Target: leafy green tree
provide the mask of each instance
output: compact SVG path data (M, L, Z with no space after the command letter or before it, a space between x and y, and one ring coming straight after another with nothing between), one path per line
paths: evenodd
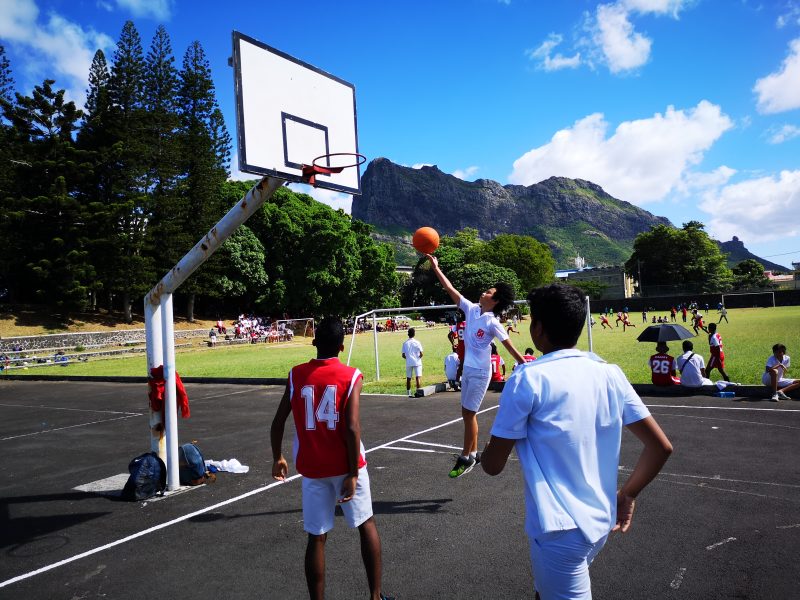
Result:
M340 210L336 211L304 194L297 194L282 186L277 190L270 201L248 221L248 226L255 232L265 249L265 267L269 280L265 296L259 308L268 314L288 313L295 317L331 314L349 315L373 307L383 299L393 302L397 284L390 252L367 235L368 227L352 220Z
M454 270L448 277L456 288L460 291L463 296L475 303L482 293L493 286L498 282L505 282L511 285L514 290L516 300L520 299L521 287L520 282L514 271L508 268L485 262L466 264Z
M478 254L481 261L511 269L518 277L522 290L528 291L552 281L555 268L555 262L548 246L529 236L509 234L501 234L482 246Z
M734 266L732 270L734 279L734 285L735 289L741 289L764 288L771 287L771 282L765 274L765 270L763 265L754 259L746 259Z
M726 258L715 242L708 237L702 224L696 221L687 223L680 229L664 225L658 225L639 235L634 242L634 251L625 265L626 271L638 278L641 272L639 286L645 295L666 285L672 290L682 290L696 293L722 291L729 289L732 279L732 274L726 263Z
M598 281L586 280L580 281L572 281L568 284L583 290L592 300L597 300L601 299L605 291L608 287L608 285Z

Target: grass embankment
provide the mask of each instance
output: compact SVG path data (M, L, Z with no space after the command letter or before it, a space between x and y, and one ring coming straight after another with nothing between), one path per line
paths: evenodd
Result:
M718 327L723 340L726 357L726 370L732 380L746 384L758 384L767 358L774 343L780 342L787 345L789 355L800 352L800 307L765 308L728 310L729 323L722 322ZM213 349L197 347L176 352L176 370L183 376L230 377L285 377L291 367L314 356L314 349L307 338L296 338L293 343L222 346ZM372 333L357 334L351 364L360 368L365 376L365 391L376 393L403 393L405 386L405 368L400 349L407 336L405 331L377 334L380 359L380 381L376 380L374 341ZM646 360L654 353L654 343L637 343L636 338L646 325L633 314L635 327L623 332L622 327L603 331L598 323L593 329L593 350L608 361L619 364L632 383L650 383L650 373ZM122 358L92 361L65 366L42 367L12 371L13 374L112 375L143 376L146 371L145 356L139 355ZM449 351L446 327L428 328L417 326L417 336L424 348L424 386L443 381L443 358ZM521 351L532 345L527 329L529 321L523 321L519 326L520 334L512 334L512 342ZM695 351L708 360L707 336L703 334L694 338ZM670 352L675 356L681 355L680 342L669 342ZM501 351L509 374L513 361L501 346ZM347 361L352 336L347 336L342 360ZM582 349L588 349L588 338L585 331L577 345ZM717 321L718 315L712 309L707 322ZM715 370L711 379L721 379Z

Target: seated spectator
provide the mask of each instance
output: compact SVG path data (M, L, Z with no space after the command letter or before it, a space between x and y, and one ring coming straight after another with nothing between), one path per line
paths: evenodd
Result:
M445 375L448 381L450 388L457 392L460 388L460 382L458 378L458 373L460 362L457 351L457 346L453 344L451 353L445 356L444 361L444 365Z
M656 345L656 354L652 355L649 360L649 364L651 371L651 380L654 385L663 386L679 385L681 381L676 375L675 358L668 354L669 348L665 342L658 342Z
M770 400L774 402L791 399L786 393L787 392L800 387L800 379L794 379L786 378L785 375L790 365L790 358L786 353L786 346L782 344L775 344L772 348L773 354L767 359L765 371L762 376L762 383L770 389L772 393Z
M689 340L684 340L682 346L684 352L676 361L676 365L681 374L681 385L685 387L694 388L698 388L707 385L713 385L712 381L706 377L704 360L702 356L693 352L693 343Z
M216 323L216 327L219 333L224 335L227 331L226 327L221 319L218 319Z
M491 363L491 382L501 382L505 380L506 370L504 360L498 353L497 348L493 342L491 345L491 354L490 359Z

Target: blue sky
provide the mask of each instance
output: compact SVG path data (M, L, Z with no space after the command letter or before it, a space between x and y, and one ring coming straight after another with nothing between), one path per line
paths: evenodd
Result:
M208 55L215 79L217 95L231 134L235 136L232 71L227 65L234 28L356 85L360 150L370 160L381 156L408 166L431 164L466 180L485 178L527 186L553 175L590 179L616 197L668 218L676 225L699 219L713 237L725 241L737 235L753 253L784 265L800 260L800 0L563 0L318 1L105 0L0 0L0 42L6 47L19 91L26 94L46 77L52 77L81 104L93 51L101 47L110 59L125 20L134 20L146 51L158 24L166 25L178 66L189 43L198 39ZM301 186L322 201L349 209L351 197Z

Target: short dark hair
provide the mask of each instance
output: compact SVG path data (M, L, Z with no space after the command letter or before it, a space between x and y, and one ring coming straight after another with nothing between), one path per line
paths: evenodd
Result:
M343 344L344 340L344 328L341 319L334 316L330 316L322 319L316 327L314 340L313 342L318 351L318 355L325 357L329 357L338 355L340 348Z
M773 353L778 352L786 352L786 346L783 344L780 343L773 345L772 349Z
M411 338L415 336L415 330L413 327L408 329L408 337Z
M708 329L712 331L716 331L717 325L717 324L712 322L708 325Z
M688 351L693 350L693 343L689 340L684 340L682 344L682 348L684 352Z
M533 355L534 351L533 348L529 347L525 349L525 354L528 355Z
M495 344L493 342L490 344L491 348L491 354L493 355L498 354L497 348Z
M515 296L514 291L511 285L505 282L497 282L493 287L495 288L495 292L492 297L496 302L496 304L492 310L495 315L500 315L507 308L513 305Z
M584 292L573 286L561 284L553 284L533 289L527 296L530 307L532 322L541 323L543 330L551 344L558 349L574 347L580 335L586 320L586 304Z

